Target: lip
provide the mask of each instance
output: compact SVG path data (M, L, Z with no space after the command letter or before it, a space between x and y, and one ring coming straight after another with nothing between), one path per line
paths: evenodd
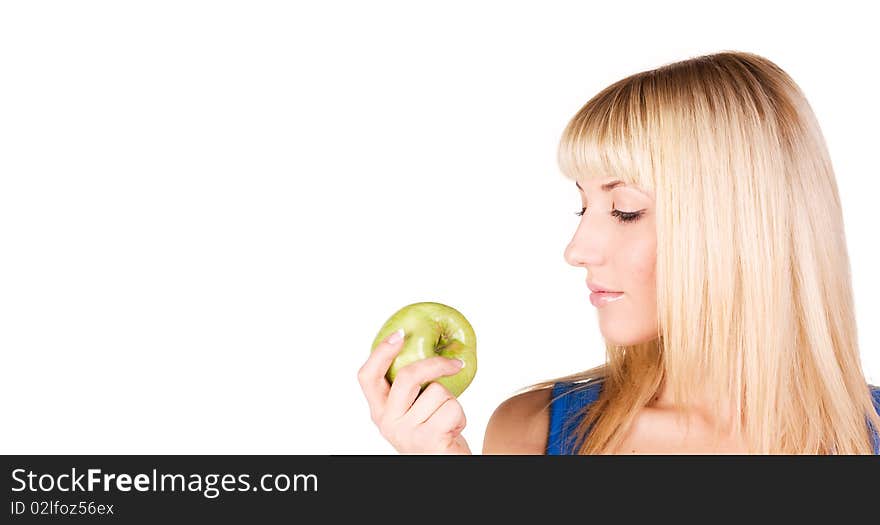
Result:
M596 307L601 307L606 305L612 302L616 301L624 296L624 292L595 292L590 294L589 298L591 303Z
M617 294L622 292L612 290L609 288L599 284L593 282L589 280L586 281L588 287L592 292L597 293L606 293Z

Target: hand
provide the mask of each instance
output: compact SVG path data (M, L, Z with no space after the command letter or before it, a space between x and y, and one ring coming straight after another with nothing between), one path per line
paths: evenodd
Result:
M358 380L369 405L372 421L376 424L384 438L400 453L455 454L472 454L461 432L467 423L462 407L456 398L441 384L432 381L440 376L453 375L461 369L458 360L437 356L414 362L401 368L398 372L392 385L388 384L385 374L402 346L402 339L391 343L394 334L379 344L358 372ZM420 395L422 383L431 382Z

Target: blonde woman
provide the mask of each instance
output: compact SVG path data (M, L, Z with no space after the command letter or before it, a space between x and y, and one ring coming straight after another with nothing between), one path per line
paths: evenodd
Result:
M868 454L880 452L880 389L867 383L861 367L842 214L834 173L819 125L805 97L791 77L770 60L751 53L728 51L679 61L626 77L596 94L572 118L563 132L558 151L559 168L582 198L581 220L564 254L568 264L583 268L606 344L606 363L590 370L532 385L498 405L486 427L483 450L487 454ZM453 361L439 357L412 364L390 387L383 376L400 346L386 342L364 364L358 375L375 422L384 437L401 453L471 453L461 433L466 421L461 404L436 382L416 398L419 384L458 371Z

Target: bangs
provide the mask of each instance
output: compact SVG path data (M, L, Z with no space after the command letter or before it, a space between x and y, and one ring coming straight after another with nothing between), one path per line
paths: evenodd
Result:
M648 138L647 119L648 111L641 83L637 77L630 77L610 86L595 96L583 106L567 125L562 135L558 150L558 164L563 175L571 180L582 181L596 179L615 178L650 191L654 190L651 150Z

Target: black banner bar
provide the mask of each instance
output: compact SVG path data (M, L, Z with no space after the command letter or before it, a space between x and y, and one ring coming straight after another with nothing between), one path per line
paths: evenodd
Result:
M759 456L586 456L556 457L534 456L279 456L261 455L65 456L39 455L35 456L2 456L7 498L4 523L84 520L107 523L216 522L259 523L307 517L333 521L351 518L351 512L364 513L368 523L396 521L395 517L454 514L456 508L491 510L497 518L504 514L519 519L533 511L544 517L561 512L579 514L586 505L621 505L625 508L663 506L683 498L691 502L760 505L790 505L790 509L808 509L837 495L854 504L876 502L880 457ZM462 516L449 523L468 523Z

